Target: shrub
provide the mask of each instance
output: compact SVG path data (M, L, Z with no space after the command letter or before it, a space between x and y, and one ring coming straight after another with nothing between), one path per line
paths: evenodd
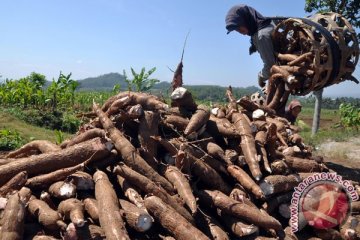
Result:
M345 127L350 128L354 128L357 130L359 129L360 125L360 108L353 105L349 103L342 103L339 108L340 112L340 114L341 124Z
M0 150L5 151L13 150L18 148L22 146L25 142L23 138L21 137L17 131L10 130L6 129L1 129L0 132Z

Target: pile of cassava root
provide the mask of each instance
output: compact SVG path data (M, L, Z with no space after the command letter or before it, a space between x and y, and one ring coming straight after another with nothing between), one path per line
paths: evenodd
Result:
M178 239L182 240L217 239L298 239L289 226L290 211L289 206L293 189L306 177L315 172L330 171L319 157L312 156L311 151L303 142L295 126L291 126L285 119L275 116L273 110L255 103L244 97L236 101L230 89L226 93L230 103L226 106L209 107L195 103L189 91L182 87L176 87L171 95L171 104L167 104L158 97L144 93L122 92L108 99L102 107L93 103L93 112L88 114L89 122L83 125L75 136L58 146L47 141L33 141L12 152L0 160L0 239L72 239ZM330 230L314 229L308 226L300 233L307 235L309 239L359 239L360 202L353 202L352 214L344 225ZM359 183L352 182L355 188L359 191Z

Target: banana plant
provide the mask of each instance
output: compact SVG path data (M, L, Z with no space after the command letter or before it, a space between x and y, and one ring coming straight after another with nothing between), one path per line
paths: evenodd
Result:
M123 74L125 78L125 82L127 82L129 90L131 90L133 85L134 87L135 85L136 91L140 92L142 91L146 91L152 88L156 83L160 82L158 79L150 78L150 74L151 75L156 71L156 67L154 67L148 71L146 73L145 66L141 69L140 73L136 73L134 69L131 66L131 72L133 76L133 80L129 80L125 71L124 69Z

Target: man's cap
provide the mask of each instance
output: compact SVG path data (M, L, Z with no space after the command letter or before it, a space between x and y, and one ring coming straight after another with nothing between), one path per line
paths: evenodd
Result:
M242 15L243 15L243 13L245 5L237 5L230 8L230 9L227 13L225 18L225 22L227 31L227 35L228 34L232 31L237 29L240 26L246 26L244 18Z
M228 34L232 31L236 30L238 27L238 25L228 25L230 26L226 26L227 31L227 35Z

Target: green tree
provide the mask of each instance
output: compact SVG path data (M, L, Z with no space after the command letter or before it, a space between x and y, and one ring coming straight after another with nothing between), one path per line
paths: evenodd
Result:
M314 12L312 11L321 12L335 12L340 14L346 18L350 23L354 27L359 28L360 26L360 19L359 15L360 5L360 1L358 0L351 0L353 1L347 0L306 0L305 7L305 11L308 12ZM360 39L360 34L357 34L358 38Z
M143 67L140 72L141 73L136 73L133 68L131 68L131 72L133 76L133 79L128 79L125 69L123 72L124 78L125 76L125 81L128 85L128 89L131 90L133 86L135 87L138 92L142 91L146 91L152 88L156 83L161 82L157 79L150 78L150 75L154 73L156 69L156 67L153 68L146 72L145 67Z
M51 101L53 110L54 112L59 106L63 107L67 107L71 106L72 107L75 101L75 91L79 84L77 81L71 79L71 73L67 75L64 75L61 71L60 74L57 80L53 79L53 80L47 91L47 93L49 97L48 101Z

